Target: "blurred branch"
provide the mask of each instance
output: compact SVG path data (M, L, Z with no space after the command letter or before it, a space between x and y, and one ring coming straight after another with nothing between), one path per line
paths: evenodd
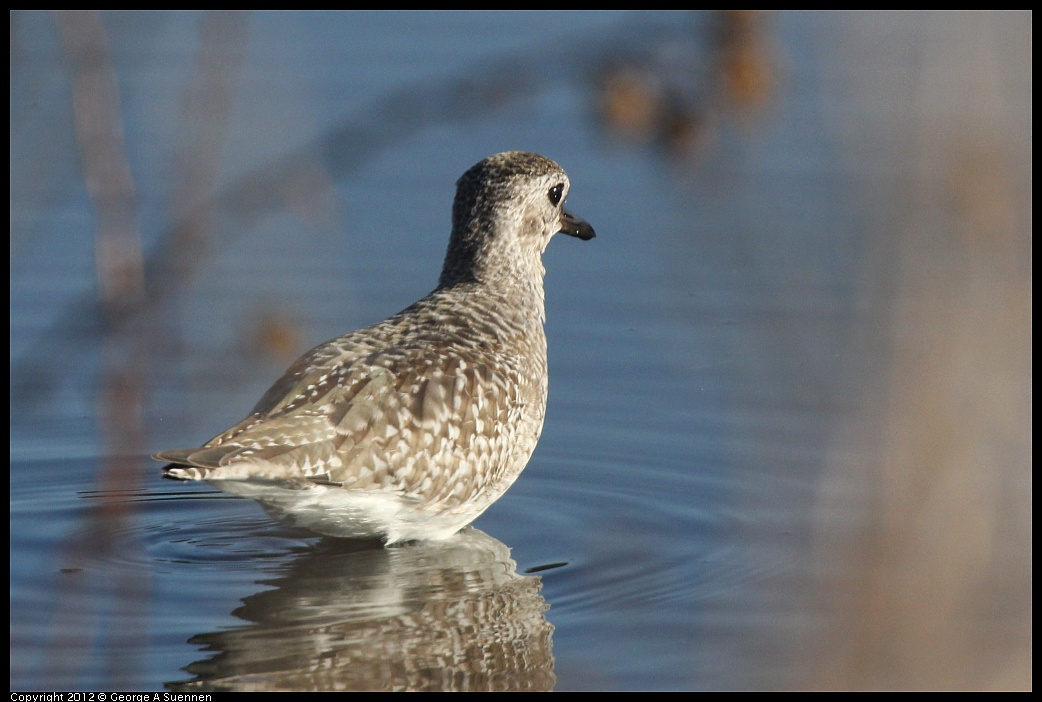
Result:
M143 269L143 298L130 297L134 305L120 304L118 315L101 314L93 292L73 300L20 356L11 359L12 399L19 408L15 418L28 416L41 368L38 359L56 356L59 348L68 362L75 362L77 349L89 350L89 341L120 333L143 312L154 309L174 290L188 282L212 247L225 247L257 223L284 209L287 198L299 197L300 185L339 179L363 168L371 158L422 130L443 123L457 122L492 113L563 80L584 81L594 66L626 44L652 45L675 28L653 17L587 40L557 47L553 52L524 52L477 65L444 80L411 85L383 97L343 121L341 125L242 177L220 193L214 192L215 164L212 160L226 126L202 122L211 118L210 109L229 119L230 93L219 81L229 81L241 61L242 19L235 14L208 16L204 30L223 40L203 49L200 64L221 67L212 77L201 80L187 101L207 108L197 122L187 118L185 150L177 159L188 172L177 180L183 183L174 196L173 224L160 235L141 266L129 266L135 273L113 283L107 299L122 300L127 290L139 295ZM206 233L215 212L222 213L225 224L219 232ZM62 16L64 24L74 23L74 14ZM321 160L321 177L316 179L316 159ZM96 18L89 20L96 31L100 31ZM106 143L115 143L111 134Z
M109 53L108 40L98 12L90 10L53 11L53 16L71 76L74 123L84 179L96 213L95 244L96 267L100 298L104 316L112 324L139 311L144 301L144 269L133 180L125 153L119 91Z

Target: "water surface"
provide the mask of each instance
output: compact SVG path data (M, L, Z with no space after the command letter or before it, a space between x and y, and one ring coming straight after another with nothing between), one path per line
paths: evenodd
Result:
M1031 15L1012 13L262 13L21 11L11 15L11 681L12 690L1030 688L1031 296ZM573 182L569 208L592 223L599 237L587 243L559 237L545 253L551 397L540 447L519 482L473 526L448 543L386 549L328 539L273 523L254 502L163 480L150 452L200 443L239 420L297 354L326 339L380 320L431 291L445 250L455 178L481 157L511 148L538 151L560 162Z

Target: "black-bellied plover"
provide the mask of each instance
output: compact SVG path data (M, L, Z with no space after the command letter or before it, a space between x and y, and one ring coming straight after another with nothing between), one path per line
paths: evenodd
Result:
M542 254L554 233L563 233L585 240L595 237L592 227L563 209L570 182L558 164L535 153L507 152L488 157L470 168L457 182L450 240L438 286L431 294L383 322L324 343L302 356L264 395L246 419L198 448L163 451L154 457L167 462L165 476L185 480L205 480L224 491L258 499L275 517L320 533L346 537L381 538L388 542L445 539L475 519L506 491L528 463L542 430L547 399L547 361Z

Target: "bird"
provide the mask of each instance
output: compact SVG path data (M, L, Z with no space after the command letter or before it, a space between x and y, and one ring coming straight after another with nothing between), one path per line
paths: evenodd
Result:
M185 481L205 481L224 492L256 499L275 519L328 536L380 540L385 544L446 540L477 518L515 482L534 452L543 427L548 389L543 253L552 237L559 232L585 241L596 237L591 225L563 208L571 182L556 162L535 153L510 151L489 156L468 169L457 181L449 242L438 284L430 294L382 322L323 343L300 357L264 394L246 418L199 447L161 451L152 457L165 462L164 477Z

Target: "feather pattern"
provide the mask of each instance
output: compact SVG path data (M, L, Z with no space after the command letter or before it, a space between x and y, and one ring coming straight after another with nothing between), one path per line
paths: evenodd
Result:
M511 485L531 458L542 428L547 398L547 375L542 253L551 236L559 231L588 240L593 228L561 209L568 187L567 177L556 163L535 154L508 151L478 163L458 181L450 244L438 287L428 296L385 321L322 344L301 357L272 385L245 419L198 448L163 451L154 457L167 462L166 476L186 480L207 480L223 490L256 498L278 516L333 535L381 537L388 541L445 538L477 517Z

